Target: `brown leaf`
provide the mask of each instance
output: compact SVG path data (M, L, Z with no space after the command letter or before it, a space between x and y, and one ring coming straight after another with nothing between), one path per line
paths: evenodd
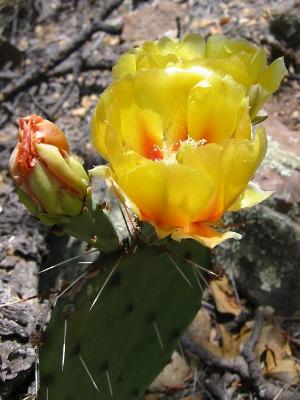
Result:
M236 298L235 298L233 290L229 283L228 279L224 275L220 280L216 280L212 281L210 285L212 294L214 298L216 304L217 310L221 313L228 313L237 316L242 312L243 306L237 302Z
M265 375L291 384L295 384L300 382L300 363L292 357L292 351L288 339L277 323L272 318L264 324L261 335L256 347L256 355L258 359L263 365L263 371Z
M171 361L163 370L150 386L150 390L158 392L162 392L166 391L173 390L184 387L186 380L190 379L192 375L192 371L184 359L176 352L174 352Z

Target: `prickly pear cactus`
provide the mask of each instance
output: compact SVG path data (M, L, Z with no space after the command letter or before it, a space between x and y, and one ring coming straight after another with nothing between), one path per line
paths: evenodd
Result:
M89 245L107 253L115 252L120 246L118 237L113 225L107 212L101 208L101 204L96 200L92 194L90 186L87 190L85 205L81 213L77 216L67 219L66 222L60 224L60 228L66 233L88 243Z
M141 398L146 388L168 362L172 353L177 346L180 336L194 317L201 303L201 290L197 268L191 262L203 266L208 265L208 250L191 240L184 240L180 244L169 241L162 245L147 245L140 243L129 250L128 254L120 253L100 257L96 267L88 271L85 277L60 300L55 308L47 330L46 345L40 348L40 375L41 379L40 400L91 400L95 399L104 400L112 398L119 400L131 400Z

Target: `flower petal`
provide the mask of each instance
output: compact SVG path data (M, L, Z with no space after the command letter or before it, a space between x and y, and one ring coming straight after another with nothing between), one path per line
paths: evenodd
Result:
M131 53L129 52L122 55L114 66L112 70L113 78L116 80L121 78L127 75L128 74L134 74L136 71L136 57L134 53L133 52Z
M262 85L269 93L273 93L278 90L281 81L288 72L285 66L283 57L280 57L275 60L266 68L264 73L260 76L258 83Z
M241 119L244 113L245 107L243 101L245 94L244 86L237 84L229 74L222 78L216 74L211 77L200 82L191 89L188 104L188 128L189 134L194 140L204 139L210 143L219 143L232 136L238 124L237 118ZM250 130L250 121L248 121L249 125Z
M184 60L191 60L196 59L203 58L205 53L205 42L202 36L201 36L197 34L190 33L186 33L183 38L181 42L180 41L178 45L175 54L177 55Z
M265 132L263 128L259 128L256 132L253 142L246 140L229 140L223 144L224 148L222 155L221 168L223 176L222 178L224 183L224 211L226 211L235 201L242 192L252 178L256 170L260 164L265 154L267 147L267 141Z
M134 169L117 177L119 186L127 195L140 211L143 219L153 222L161 227L168 226L184 226L191 223L195 217L199 214L199 210L204 208L209 200L212 193L212 185L208 179L200 173L186 166L175 164L164 164L163 162L146 160L146 162Z
M271 196L274 192L270 191L263 191L256 185L250 182L246 188L240 195L227 211L238 211L245 208L251 207L258 204L266 199Z
M193 239L197 241L203 245L212 249L219 244L231 238L239 240L242 236L238 233L229 231L223 232L218 231L210 226L206 224L193 224L190 230L181 229L183 230L178 230L171 235L174 240L180 241L188 238Z

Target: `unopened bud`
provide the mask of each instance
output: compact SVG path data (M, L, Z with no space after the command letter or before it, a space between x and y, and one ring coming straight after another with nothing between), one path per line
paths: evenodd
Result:
M67 140L63 132L54 124L36 115L32 115L19 119L19 134L18 143L10 157L9 164L10 172L17 186L19 197L22 202L33 215L48 223L56 223L59 218L78 215L81 211L83 207L88 185L89 179L82 165L82 161L78 157L69 155L69 148Z

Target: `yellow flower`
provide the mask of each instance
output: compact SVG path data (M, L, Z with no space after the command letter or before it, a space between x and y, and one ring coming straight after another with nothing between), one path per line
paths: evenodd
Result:
M134 74L141 70L158 68L163 69L169 66L176 66L182 68L189 68L192 66L200 66L213 69L223 76L229 74L238 82L245 86L247 95L249 95L250 113L252 120L254 118L262 106L279 87L281 81L287 73L283 58L278 58L269 65L267 63L267 57L265 51L244 39L231 39L221 35L210 36L206 42L199 34L186 34L182 40L167 38L152 42L145 42L143 46L134 49L121 56L118 62L113 69L113 75L115 79L122 78L128 74Z
M124 199L128 199L132 208L139 218L152 224L160 238L170 235L175 239L192 238L211 248L229 238L240 238L237 233L220 231L221 219L225 211L235 211L258 203L269 196L271 192L262 192L250 182L266 151L267 142L264 130L260 127L253 134L249 112L249 86L239 80L231 73L215 67L213 54L222 52L211 39L206 46L213 62L194 62L199 51L199 61L204 53L204 41L198 36L188 36L181 42L166 39L146 44L132 53L131 62L136 61L139 54L144 54L145 64L130 71L128 63L121 60L116 67L117 78L101 96L92 119L91 126L93 144L100 154L109 162L111 166L97 167L92 172L107 178ZM166 55L156 54L157 48L167 48ZM257 76L255 80L261 82L261 77ZM231 42L238 47L239 42ZM245 48L247 42L241 42Z

